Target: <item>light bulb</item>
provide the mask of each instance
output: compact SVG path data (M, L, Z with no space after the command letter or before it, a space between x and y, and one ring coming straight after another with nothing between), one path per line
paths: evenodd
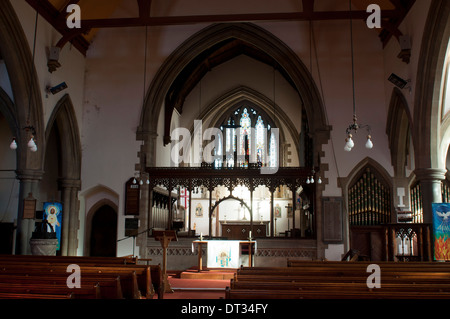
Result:
M309 176L306 181L306 184L310 184L310 181Z
M142 185L143 185L143 180L140 180L139 184Z
M321 178L320 177L319 175L317 182L319 183L317 184L321 184L322 182Z
M33 136L32 136L27 145L30 149L31 149L36 146L35 142L34 141Z
M314 179L315 178L311 177L310 182L313 183L314 183Z
M10 149L12 150L16 150L17 148L17 144L15 138L13 138L11 143L10 145Z
M149 179L147 179L146 182L147 185L151 184L150 183Z
M367 141L365 145L365 146L367 149L371 149L373 148L373 144L371 140L371 136L369 134L367 137Z
M32 152L36 152L37 150L37 146L36 145L37 144L33 145L30 149Z
M352 139L352 135L350 133L347 140L347 144L350 149L354 147L354 143Z
M136 184L137 182L136 178L133 179L133 184Z
M352 148L348 147L347 143L344 148L344 150L349 152L352 150L350 149Z

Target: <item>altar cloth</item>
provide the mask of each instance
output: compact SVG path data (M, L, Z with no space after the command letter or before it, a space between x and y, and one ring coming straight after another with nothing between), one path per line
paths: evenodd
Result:
M236 240L231 240L219 241L212 240L214 241L208 241L207 252L207 268L240 268L240 241Z

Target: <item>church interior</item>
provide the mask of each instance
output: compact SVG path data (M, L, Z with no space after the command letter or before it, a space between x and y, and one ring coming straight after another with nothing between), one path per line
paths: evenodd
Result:
M83 265L82 270L104 263L107 267L132 266L140 291L129 288L125 278L121 293L132 298L168 298L181 277L220 280L221 298L273 298L297 298L299 286L271 288L261 278L252 283L252 290L245 286L245 276L280 276L281 269L295 269L316 278L315 291L305 282L302 289L312 298L336 291L352 290L342 282L318 283L320 277L353 276L362 273L366 284L368 264L376 264L394 277L403 271L448 281L450 253L450 184L448 147L450 143L450 2L446 0L227 0L3 0L0 5L0 261L8 266L0 272L0 299L7 298L6 274L20 276L17 269L35 271L40 261L55 263L55 272L67 262ZM450 284L439 288L440 296L429 288L421 296L449 298ZM394 294L410 297L407 287L392 287ZM348 299L366 296L361 287L348 295ZM100 286L111 297L112 281Z

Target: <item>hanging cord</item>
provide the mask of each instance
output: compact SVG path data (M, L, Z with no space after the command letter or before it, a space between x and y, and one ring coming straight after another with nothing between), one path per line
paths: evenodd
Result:
M352 11L351 0L349 0L349 5L350 25L350 32L351 52L351 60L352 80L352 84L353 104L353 119L356 123L356 109L355 98L355 94L354 65L354 57L353 38L353 28L352 15Z
M34 33L33 49L32 56L32 64L30 68L30 78L29 93L28 95L29 99L28 112L27 122L27 126L30 125L31 111L31 103L32 97L31 99L33 84L33 71L35 59L36 43L37 34L38 18L39 15L37 9L36 12L35 22Z
M143 89L143 105L145 104L146 90L146 80L147 62L147 53L148 47L147 49L148 43L148 26L146 26L145 29L145 39L144 44L145 42L144 55L144 70Z

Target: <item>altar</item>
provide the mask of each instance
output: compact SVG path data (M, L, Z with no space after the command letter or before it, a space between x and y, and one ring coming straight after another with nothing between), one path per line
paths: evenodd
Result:
M252 268L253 262L253 257L256 251L256 241L246 240L248 241L230 240L197 240L192 242L192 250L194 251L196 245L197 245L198 259L198 271L201 271L203 267L203 246L207 246L207 268L232 268L237 269L242 265L245 255L248 255L248 266Z
M267 236L268 221L254 222L253 225L249 222L237 221L220 221L221 226L222 236L228 239L238 240L247 239L251 233L253 238L263 238Z

